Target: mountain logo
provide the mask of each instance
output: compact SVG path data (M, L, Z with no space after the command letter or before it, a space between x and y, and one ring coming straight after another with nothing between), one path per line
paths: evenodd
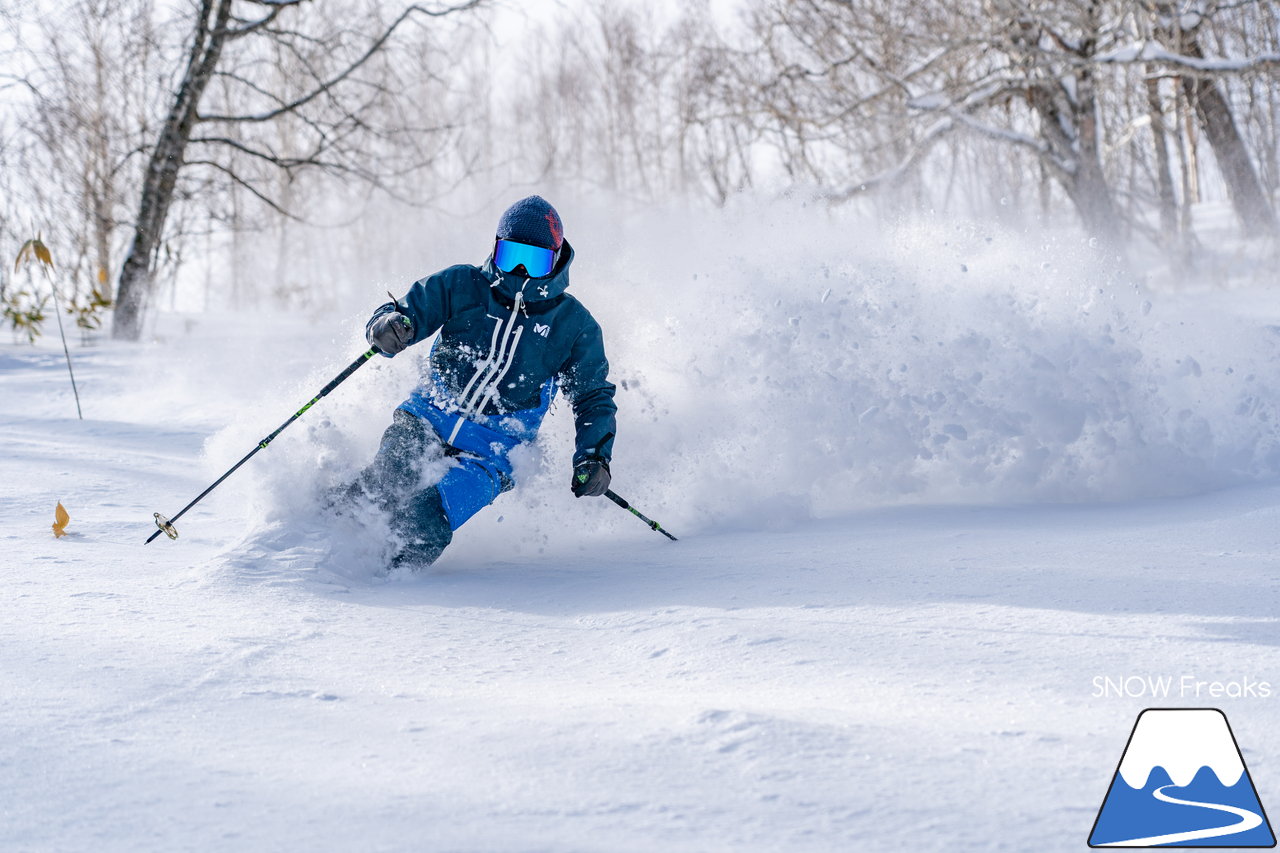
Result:
M1093 848L1128 847L1200 847L1275 848L1276 840L1225 714L1216 708L1151 709L1140 712L1087 842Z

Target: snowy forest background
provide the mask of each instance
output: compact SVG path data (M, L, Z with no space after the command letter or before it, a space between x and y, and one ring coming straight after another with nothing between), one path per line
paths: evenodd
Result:
M1268 275L1276 260L1280 6L1265 0L1141 2L1106 0L965 0L955 3L788 0L669 4L622 2L420 4L273 0L70 0L58 4L8 0L0 6L0 254L12 258L26 239L40 234L57 263L56 286L87 328L102 323L127 340L142 337L156 310L367 307L376 282L398 287L440 265L484 258L491 221L510 199L536 191L622 222L632 210L722 207L782 199L872 221L935 217L994 221L1013 228L1066 229L1105 253L1118 273L1149 284L1194 278L1220 285ZM0 266L0 297L15 334L49 320L45 289L5 263ZM853 244L829 247L834 257L857 255Z

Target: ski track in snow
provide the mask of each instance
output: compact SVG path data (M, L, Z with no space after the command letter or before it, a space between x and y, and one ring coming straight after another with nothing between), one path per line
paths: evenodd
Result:
M172 514L328 378L301 344L273 367L307 379L282 392L244 381L254 351L153 368L164 347L74 349L88 421L76 422L53 346L0 348L0 551L6 595L0 598L0 850L39 850L1047 850L1081 850L1136 714L1150 699L1092 699L1093 676L1137 673L1280 681L1277 668L1280 484L1266 481L1201 496L1076 505L904 506L768 525L684 525L652 486L637 504L683 539L671 544L615 509L549 493L564 473L553 467L469 526L439 565L419 576L375 574L376 548L337 553L310 500L283 487L308 464L330 479L346 471L335 459L368 457L404 371L397 364L366 372L327 401L178 524L182 538L143 546L154 510ZM1280 752L1276 698L1197 701L1226 709L1267 801ZM56 541L48 531L57 499L71 511L70 536Z

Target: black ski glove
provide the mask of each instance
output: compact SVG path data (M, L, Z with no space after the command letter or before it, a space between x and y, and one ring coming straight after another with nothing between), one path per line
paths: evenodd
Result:
M576 497L589 496L602 496L609 487L611 479L608 463L602 459L595 456L584 460L575 465L571 486L572 491Z
M392 356L404 350L413 339L413 324L409 317L397 312L391 312L375 317L369 324L366 334L367 341L385 355Z

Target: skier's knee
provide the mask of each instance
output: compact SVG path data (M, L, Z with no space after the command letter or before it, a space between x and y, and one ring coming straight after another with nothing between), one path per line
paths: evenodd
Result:
M422 461L439 442L433 441L434 434L418 417L397 408L393 413L393 422L384 433L374 461L360 474L359 483L365 493L373 497L388 508L402 500L417 482Z

